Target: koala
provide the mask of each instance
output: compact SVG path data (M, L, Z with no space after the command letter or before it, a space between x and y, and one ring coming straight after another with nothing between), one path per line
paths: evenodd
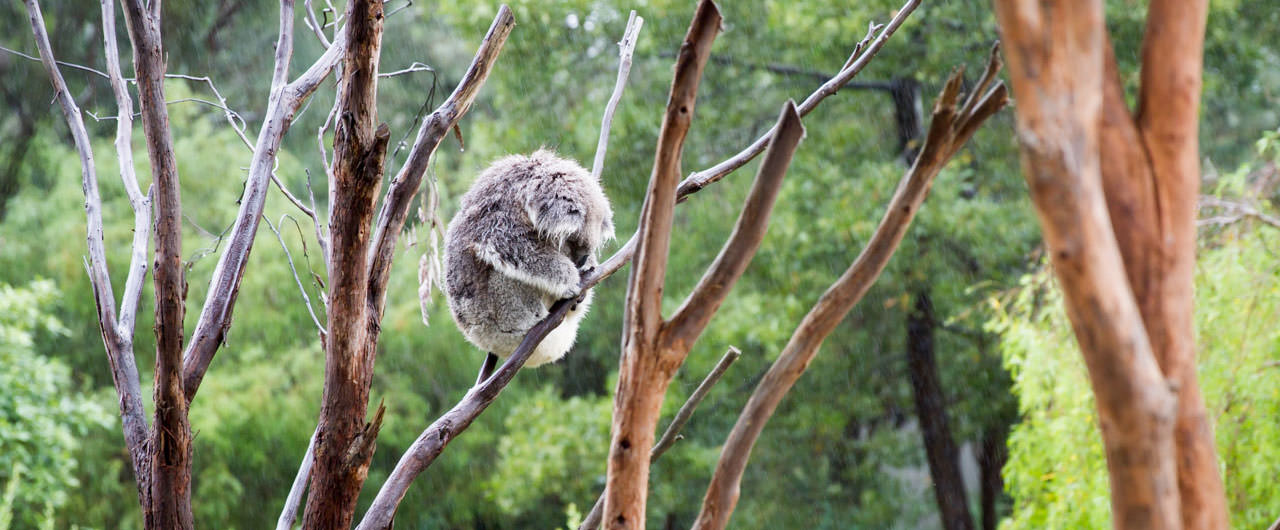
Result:
M490 353L479 379L484 380L498 357L507 358L514 352L528 330L549 314L549 307L558 300L578 297L581 276L598 265L596 253L604 243L614 237L611 206L599 183L580 164L543 149L528 155L512 155L497 160L484 170L461 200L460 209L447 227L445 256L445 282L447 301L453 318L468 341ZM557 328L551 331L525 364L534 367L561 359L573 345L579 324L589 309L592 294L588 291Z

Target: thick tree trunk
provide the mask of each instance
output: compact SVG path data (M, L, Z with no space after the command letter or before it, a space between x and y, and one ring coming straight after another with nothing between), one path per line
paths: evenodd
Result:
M365 423L378 329L370 324L375 315L368 301L368 269L366 265L376 196L380 187L389 132L387 125L376 126L376 83L384 14L382 1L356 0L349 3L347 14L349 37L343 64L343 79L334 144L334 187L332 192L330 285L325 380L319 424L316 437L314 473L302 527L310 529L350 529L357 499L365 479L380 421L380 413L370 424Z
M962 476L960 472L957 449L949 428L945 397L941 385L934 347L935 322L931 299L927 291L923 289L915 294L914 307L907 319L907 359L908 371L936 499L943 527L947 530L972 530L974 526L969 510Z

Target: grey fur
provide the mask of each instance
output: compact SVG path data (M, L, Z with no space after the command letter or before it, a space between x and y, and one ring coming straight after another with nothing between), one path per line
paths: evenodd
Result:
M597 266L597 252L605 241L613 238L612 209L599 183L576 162L559 157L547 150L539 150L531 155L513 155L497 160L478 176L469 191L462 198L459 212L450 223L446 237L446 292L451 314L466 338L481 349L504 358L509 357L528 330L548 314L549 307L558 300L577 296L581 273ZM529 367L559 360L571 348L578 325L587 312L592 297L589 292L558 328L552 331L527 361Z

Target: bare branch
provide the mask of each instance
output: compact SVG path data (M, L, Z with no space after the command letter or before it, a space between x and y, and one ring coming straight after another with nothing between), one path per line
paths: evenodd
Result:
M783 351L757 386L727 439L709 486L698 518L693 526L694 530L718 530L725 527L737 501L741 478L754 443L777 406L808 366L821 344L876 280L897 248L925 198L936 175L960 147L962 131L971 131L991 114L985 110L968 115L958 115L956 106L962 78L958 70L948 81L934 108L933 119L920 155L902 179L877 229L859 256L840 278L829 288L799 324ZM1002 84L989 92L991 104L997 109L1007 103Z
M314 450L316 439L316 433L313 433L292 485L277 523L276 530L291 530L296 519L298 509L301 505L303 495L310 477L311 469L314 463Z
M697 407L733 362L739 358L741 353L737 348L731 346L708 375L703 380L680 408L651 450L650 457L650 465L657 461L664 453L683 437L680 433L691 417ZM600 525L603 512L604 498L603 492L598 498L593 507L580 525L578 530L597 530Z
M306 17L303 21L315 35L323 48L328 49L331 45L328 37L324 34L322 25L317 19L311 4L311 0L304 0L304 5Z
M814 109L826 98L835 93L861 71L881 49L890 37L919 5L922 0L908 0L891 20L859 55L834 77L822 85L805 99L797 108L800 117L805 116ZM679 190L682 197L719 180L745 164L764 151L771 136L775 133L775 129L771 129L742 151L730 158L710 168L692 174L681 182ZM861 42L855 50L863 47Z
M263 219L267 224L270 230L274 233L286 256L287 262L291 270L299 291L306 307L315 325L322 336L327 335L327 331L323 324L321 324L315 312L308 294L300 279L291 254L283 239L280 231L265 216ZM282 225L287 215L282 216L279 222Z
M375 311L374 318L380 320L385 301L386 288L396 244L407 217L410 204L419 187L431 157L447 132L456 125L469 109L488 76L515 22L510 9L504 4L499 9L470 66L452 94L424 120L403 166L389 185L377 222L369 257L369 300Z
M1229 224L1237 222L1245 218L1251 218L1276 228L1280 228L1280 219L1262 212L1255 207L1247 203L1231 201L1212 196L1200 196L1200 205L1201 209L1210 208L1218 208L1228 212L1223 215L1199 219L1196 225L1203 226Z
M254 147L248 175L234 226L226 249L221 256L210 281L209 294L204 303L191 340L184 353L183 381L187 401L193 400L205 372L231 324L231 316L264 205L270 179L283 136L288 129L301 106L340 61L347 37L347 30L344 26L335 36L333 44L309 69L289 84L274 86L269 97L265 118ZM282 0L282 18L292 18L291 0ZM277 42L277 49L291 49L291 43ZM280 38L292 41L291 33L281 32ZM288 56L277 55L277 59L289 60ZM288 69L277 65L274 72ZM281 25L293 23L282 20Z
M104 78L109 79L108 75L96 69L86 66L74 63L60 61L56 61L56 65L69 67L75 69L81 70L95 74ZM33 56L4 46L0 46L0 50L19 57L38 62L42 61L41 57Z
M643 17L638 17L636 11L632 10L622 40L618 42L620 60L615 87L606 107L602 120L600 134L591 173L597 181L601 178L612 121L617 106L624 91L631 66L632 58L644 20Z
M775 201L794 154L805 132L793 101L788 100L783 106L764 159L732 233L717 257L689 296L664 328L665 338L669 343L678 342L683 344L672 349L687 351L705 328L733 286L745 271L764 237Z
M378 78L389 78L408 74L418 72L436 72L433 68L423 63L415 61L413 62L406 68L389 72L379 73Z
M721 28L722 17L713 1L702 0L698 5L676 59L675 72L657 145L651 178L641 212L638 230L637 260L629 276L623 326L623 347L615 401L606 486L605 517L611 529L644 529L649 468L648 459L663 397L676 368L681 364L688 350L667 351L669 342L661 339L664 323L661 316L662 291L664 286L683 145L692 121L698 87L713 43Z
M428 427L405 452L381 488L356 530L383 530L390 529L397 508L414 479L434 462L452 440L469 426L498 396L514 377L540 343L563 319L571 307L581 300L566 299L556 302L549 310L548 317L531 328L519 346L490 377L470 388L462 400ZM584 284L581 292L587 291Z
M40 7L36 0L25 1L41 61L49 77L81 161L82 181L86 212L88 259L85 264L92 288L98 315L98 321L118 398L124 437L137 483L140 502L145 508L147 501L144 485L149 476L149 465L146 459L146 440L148 428L141 399L140 383L135 361L132 342L133 322L138 294L142 280L131 269L118 322L115 312L115 302L107 266L102 231L101 202L91 144L79 109L69 91L53 54ZM146 231L150 226L148 216L143 233L141 264L145 273ZM104 23L114 24L114 15L108 13L109 5L104 8ZM113 49L114 37L114 32L108 39L108 50ZM145 203L134 204L146 212ZM134 252L139 248L135 239ZM134 267L139 263L135 255ZM134 180L133 189L138 189Z

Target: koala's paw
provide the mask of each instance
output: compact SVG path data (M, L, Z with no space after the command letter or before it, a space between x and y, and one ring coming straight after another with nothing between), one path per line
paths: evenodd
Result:
M580 289L575 285L571 286L565 286L562 291L559 297L561 299L576 299L580 293Z

